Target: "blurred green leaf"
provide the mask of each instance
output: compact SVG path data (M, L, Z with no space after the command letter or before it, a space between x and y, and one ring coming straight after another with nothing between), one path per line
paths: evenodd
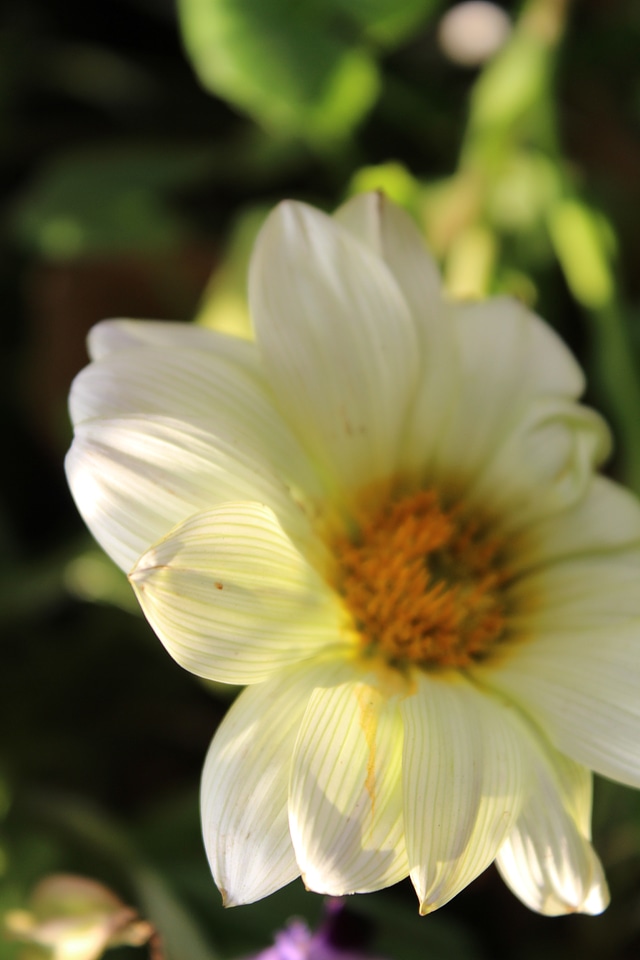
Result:
M334 0L334 6L347 17L356 21L363 29L367 36L382 44L389 45L397 43L416 30L422 22L431 17L440 7L444 6L444 0Z
M549 51L537 38L525 33L516 33L511 41L481 75L473 94L473 122L479 126L507 128L538 103L549 82Z
M268 212L267 207L260 206L247 209L237 216L221 262L217 264L204 293L195 318L195 323L232 335L251 339L253 335L247 300L247 278L250 258L256 236Z
M177 213L170 208L168 193L199 179L207 173L211 159L210 151L199 148L164 149L156 145L152 147L84 151L59 157L45 167L22 195L14 209L13 230L21 244L48 259L67 259L89 254L127 252L160 252L175 248L184 239L185 229Z
M285 0L179 0L178 8L186 50L201 82L211 92L247 112L263 125L277 133L302 138L318 145L346 137L372 106L378 93L379 80L375 60L364 47L348 40L348 31L337 30L334 23L335 3L301 2L295 3Z
M217 956L190 915L169 885L160 874L151 869L138 867L135 871L134 878L142 913L153 921L160 933L168 960L181 960L185 958L192 960L216 960Z
M561 190L561 180L557 166L541 152L534 149L525 150L517 149L507 159L500 174L489 186L487 201L488 214L493 224L507 233L515 233L529 231L545 221L546 214L553 202L559 197Z
M386 163L362 168L353 175L348 192L350 196L363 192L367 192L376 190L381 191L390 199L396 203L409 209L415 214L418 208L421 191L421 185L405 166L398 162L391 161Z
M64 585L70 594L83 601L99 603L111 603L131 613L139 613L139 607L135 596L125 575L105 553L92 547L79 553L66 563L62 570Z
M578 199L566 198L554 205L550 212L550 230L552 241L569 286L576 299L586 307L596 309L604 307L611 301L615 287L611 265L612 234L602 216Z

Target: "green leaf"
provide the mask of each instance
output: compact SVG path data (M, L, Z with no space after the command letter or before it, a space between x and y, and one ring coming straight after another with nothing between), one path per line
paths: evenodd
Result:
M66 259L91 254L117 253L134 251L154 253L173 249L184 239L185 228L167 201L167 192L207 175L212 153L202 149L167 149L155 144L153 147L80 151L57 158L43 169L17 203L12 220L13 230L22 244L48 259Z
M362 27L366 35L380 44L391 46L400 42L422 25L444 5L444 0L334 0L335 7L343 12L346 17L352 19Z
M252 339L253 335L248 306L246 289L250 257L258 231L266 217L268 210L261 206L254 206L240 212L236 218L221 261L217 264L205 290L194 321L206 327L236 336Z
M186 49L201 82L208 90L246 112L271 131L287 136L300 137L319 146L346 137L374 103L379 85L376 63L364 47L350 41L347 31L336 24L334 4L327 3L251 0L179 0L178 9Z
M576 198L566 198L555 204L550 211L549 224L551 238L569 286L576 299L588 308L597 309L606 306L612 299L615 285L611 265L611 234L603 217Z

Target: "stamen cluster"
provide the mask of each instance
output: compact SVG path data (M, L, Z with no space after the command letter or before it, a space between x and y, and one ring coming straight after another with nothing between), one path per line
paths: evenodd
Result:
M339 562L338 587L353 617L366 651L383 656L391 665L415 664L424 668L463 668L487 656L494 645L505 637L507 629L507 586L509 578L504 537L496 536L486 518L465 514L459 504L446 508L435 490L427 489L389 502L362 521L355 536L334 542L334 550Z

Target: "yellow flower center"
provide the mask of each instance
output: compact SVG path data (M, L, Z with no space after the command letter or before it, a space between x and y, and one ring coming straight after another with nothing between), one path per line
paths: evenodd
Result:
M465 514L459 504L445 508L435 490L428 489L393 500L365 517L353 538L341 537L331 545L338 563L337 590L342 594L359 634L365 652L382 656L388 663L401 667L410 663L425 668L462 668L487 657L492 648L506 637L509 608L507 591L510 575L508 567L509 545L507 538L495 534L487 517Z

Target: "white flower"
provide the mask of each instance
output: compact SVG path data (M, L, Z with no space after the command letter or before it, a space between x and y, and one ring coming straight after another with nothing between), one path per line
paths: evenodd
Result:
M90 334L91 365L75 380L70 403L76 434L67 462L70 485L85 520L104 549L128 572L147 618L176 661L200 676L246 685L210 745L202 782L202 810L207 856L227 904L251 903L301 875L310 889L332 895L377 890L410 874L424 914L445 903L495 860L506 882L527 905L543 913L600 912L609 898L601 866L590 844L591 770L624 783L640 786L640 510L631 495L593 471L609 451L609 434L598 415L575 402L584 387L580 369L550 327L510 299L459 305L442 299L437 273L410 218L378 195L363 195L342 206L333 219L298 202L283 204L270 216L257 241L249 275L255 344L183 325L123 322L101 324Z

